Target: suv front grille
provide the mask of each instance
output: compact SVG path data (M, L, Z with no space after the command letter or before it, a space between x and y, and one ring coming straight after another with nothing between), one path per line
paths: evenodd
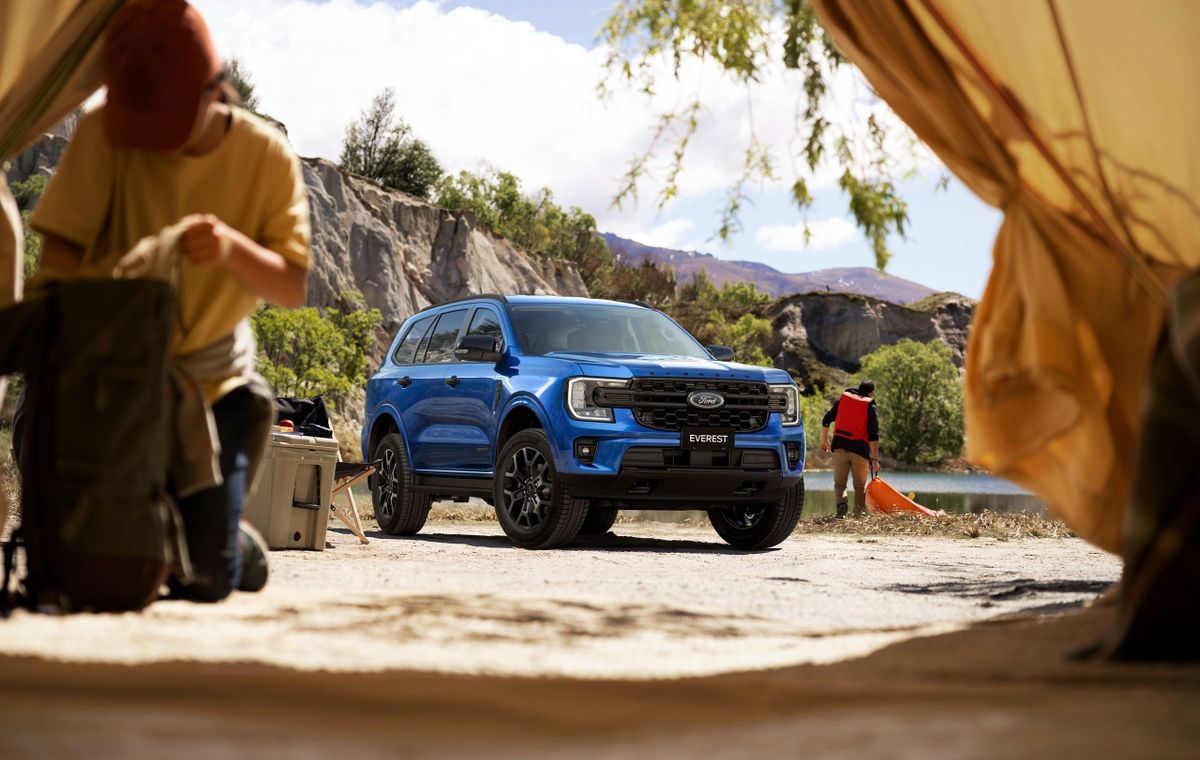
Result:
M769 395L766 384L754 382L673 378L636 378L627 389L601 389L597 391L597 402L605 406L630 408L636 421L645 427L663 431L678 431L687 426L732 428L735 432L753 432L763 429L767 424L770 412L782 409ZM687 395L698 390L716 391L725 397L725 404L717 409L698 409L687 404Z

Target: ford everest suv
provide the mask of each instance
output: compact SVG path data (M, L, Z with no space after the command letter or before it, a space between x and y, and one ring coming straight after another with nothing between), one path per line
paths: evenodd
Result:
M578 298L535 296L479 296L442 304L413 315L401 327L380 369L368 380L362 445L365 459L381 463L371 482L375 515L383 531L408 536L422 529L433 499L479 497L493 505L504 532L521 548L561 547L582 534L601 534L612 526L620 509L705 509L717 534L734 547L751 550L777 545L793 531L803 508L805 445L797 387L783 370L733 363L729 348L702 345L664 313L640 304Z

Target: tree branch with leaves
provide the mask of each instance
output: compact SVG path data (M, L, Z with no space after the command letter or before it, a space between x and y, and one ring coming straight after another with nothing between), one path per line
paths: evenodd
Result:
M819 168L832 164L852 216L872 247L878 267L885 267L891 254L889 239L905 236L908 221L907 206L896 186L907 173L888 148L892 131L907 132L901 123L886 128L873 112L851 124L837 114L830 86L847 63L806 0L627 0L616 7L599 34L610 50L602 94L612 93L614 83L627 83L650 98L657 93L664 71L679 84L687 63L714 66L750 90L781 67L801 73L796 112L796 137L787 148L786 160L792 168L791 196L802 215L814 204L811 183ZM660 209L676 197L692 143L705 118L704 95L698 85L681 98L683 106L658 113L647 147L632 159L614 197L615 207L637 199L639 186L647 179L659 183L656 204ZM725 241L741 230L740 219L751 184L779 181L780 155L756 135L748 97L747 113L751 126L739 173L728 189L715 236ZM660 177L654 177L650 167L666 163Z

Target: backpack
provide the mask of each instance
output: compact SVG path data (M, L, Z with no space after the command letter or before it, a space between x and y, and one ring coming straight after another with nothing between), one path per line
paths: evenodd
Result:
M16 597L6 599L7 604L67 612L140 610L153 601L173 568L184 571L186 559L180 518L166 491L169 450L167 366L174 302L171 284L146 280L82 280L52 285L45 297L29 300L0 311L0 374L25 372L27 383L19 462L22 484L21 522L5 551L5 598L16 546L24 547L26 573Z

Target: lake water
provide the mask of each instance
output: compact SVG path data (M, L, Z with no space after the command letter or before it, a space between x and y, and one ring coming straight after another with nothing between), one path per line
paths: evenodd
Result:
M1024 489L1004 479L982 474L885 472L881 474L889 484L907 495L912 494L918 503L931 509L943 510L949 513L1018 512L1046 516L1045 504ZM829 471L805 472L806 495L803 512L805 516L833 515L836 511L836 500L833 493L833 473ZM703 520L703 512L679 511L644 511L636 513L643 518L671 522ZM853 492L848 495L853 509Z
M979 513L987 510L997 512L1021 512L1045 516L1046 512L1045 504L1034 495L1007 480L984 474L882 472L882 477L892 486L906 495L915 494L914 500L926 508L956 513ZM806 490L805 513L809 515L834 514L836 502L833 492L833 472L808 472L805 476Z
M1007 480L983 474L885 472L881 474L890 485L906 494L914 494L917 502L925 507L950 513L1017 512L1046 516L1045 504L1034 495ZM807 516L833 515L836 510L836 501L833 494L833 473L829 471L805 472L806 495L803 513ZM702 519L702 513L683 511L640 511L639 515L646 518L674 522L690 519ZM370 494L364 485L355 489L355 495L361 505L370 505Z

